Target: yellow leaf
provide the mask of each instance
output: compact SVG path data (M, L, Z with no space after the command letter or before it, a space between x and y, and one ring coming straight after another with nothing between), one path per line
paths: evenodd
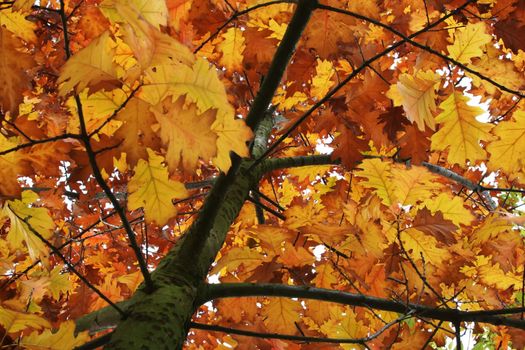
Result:
M37 302L39 302L46 294L56 300L60 299L61 294L69 294L73 288L73 284L68 273L61 273L61 266L57 266L50 271L51 272L44 271L31 274L29 279L21 281L22 292L21 293L21 299L31 299Z
M46 320L38 315L25 313L5 308L0 305L0 325L5 329L7 333L14 333L28 328L39 329L51 327L50 323Z
M220 272L224 267L227 272L231 272L237 269L240 265L244 265L244 271L246 272L251 271L260 266L264 262L270 260L264 256L260 253L255 250L251 249L247 247L234 247L228 251L225 255L221 257L213 268L211 274L215 274Z
M445 219L452 221L458 227L460 224L469 225L474 218L474 217L469 210L463 207L463 199L459 197L453 197L447 193L441 193L439 196L433 199L429 199L424 202L425 206L434 214L438 211L442 212Z
M11 11L11 9L2 9L0 12L0 28L4 27L18 37L28 42L36 42L36 36L34 32L36 27L34 23L31 22L26 19L26 14Z
M505 218L493 213L486 218L479 227L474 230L472 235L472 239L474 243L479 244L487 242L496 237L499 233L507 231L512 230L513 224L507 220Z
M485 23L481 21L473 24L469 22L465 27L457 28L454 34L454 40L452 45L447 46L449 52L449 56L460 63L469 64L472 58L483 56L482 46L483 46L491 42L492 37L486 33Z
M474 62L473 67L475 71L486 77L494 77L499 84L513 90L523 90L525 83L523 80L523 73L517 70L515 65L511 60L501 59L500 60L501 50L489 44L484 50L485 52L481 57ZM473 85L477 87L482 86L488 94L495 95L499 93L499 88L487 81L467 72L465 74L472 79Z
M409 170L404 166L394 164L392 168L391 175L392 182L395 184L394 195L401 205L413 205L429 197L435 192L439 190L442 186L438 181L439 177L433 174L424 167L420 166L412 166Z
M330 60L325 60L317 59L316 74L312 79L311 88L311 97L318 100L324 97L330 89L334 83L332 79L335 73L335 70Z
M143 280L143 276L141 272L141 271L138 270L134 272L126 275L120 276L117 279L118 282L126 285L130 290L130 291L134 292Z
M400 236L404 248L410 256L413 261L419 261L423 259L427 263L429 263L435 266L440 266L444 260L447 260L450 256L449 252L446 249L438 247L438 242L434 237L430 235L413 228L410 228L402 232Z
M217 153L217 135L211 128L216 116L216 110L210 110L204 113L200 114L195 105L191 104L186 107L184 105L184 98L180 97L175 103L169 97L152 110L156 118L160 125L160 136L163 144L167 146L166 159L170 171L173 171L179 167L186 172L193 172L197 167L199 158L208 163Z
M122 9L124 6L132 8L137 14L159 30L161 26L167 26L168 10L165 1L134 0L105 0L99 5L107 18L115 22L124 22L129 19L123 13Z
M279 260L283 262L286 266L291 267L298 267L308 265L312 265L315 261L315 256L303 247L296 247L289 242L285 242L282 251L281 255L279 256Z
M90 339L88 332L83 332L75 336L75 322L70 320L62 323L56 332L52 332L51 330L47 329L42 333L35 332L23 337L20 344L26 349L41 350L47 349L52 350L70 350L77 346L83 345L85 343Z
M188 48L173 38L159 31L158 26L153 23L148 22L147 16L136 7L137 3L142 2L144 6L149 2L138 1L105 1L101 6L102 11L112 20L122 24L121 31L123 34L123 40L129 47L143 70L152 65L171 64L176 64L183 63L191 66L194 61L194 56ZM162 5L165 7L165 2L150 2L153 6Z
M440 76L432 71L419 71L416 75L402 74L399 76L399 80L397 84L391 86L387 94L394 102L394 106L403 106L407 119L417 124L419 130L424 131L426 126L435 131L435 123L433 114L436 110L435 100L436 96L435 92L439 85Z
M153 105L157 104L161 101L169 94L173 95L173 100L177 100L181 96L186 95L186 105L194 101L200 113L212 108L218 109L218 114L234 115L233 108L229 103L224 85L219 79L215 68L211 66L205 59L197 59L192 67L184 65L168 65L166 64L153 67L146 71L146 83L142 90L141 98Z
M506 273L500 268L499 263L494 264L490 261L490 257L482 255L477 255L473 266L464 266L459 270L468 277L472 279L479 276L480 278L485 284L493 286L502 290L506 290L512 286L514 290L518 290L522 287L522 282L523 265L519 266L515 272L510 271Z
M439 131L434 134L431 138L431 149L442 151L448 149L447 161L451 164L456 164L464 165L468 159L472 164L478 160L482 160L486 158L486 151L480 146L480 141L487 141L492 137L489 133L492 127L490 124L478 122L475 118L485 112L481 108L468 105L469 98L458 92L454 92L446 100L441 103L440 107L444 111L437 116L436 121L441 124Z
M160 226L164 225L169 219L175 216L177 212L171 200L189 196L183 184L169 179L168 170L162 164L164 160L162 156L158 156L150 149L148 149L149 161L140 160L134 170L135 173L129 182L128 189L130 194L128 200L128 209L135 210L144 206L145 217L147 222L155 222Z
M118 128L122 125L122 121L114 119L106 122L111 115L123 104L127 97L125 92L119 88L111 91L101 91L88 95L87 90L82 91L78 96L81 100L83 109L84 119L87 131L91 132L102 126L105 123L104 127L98 132L104 134L109 136L113 135ZM79 118L70 118L68 121L68 132L79 133L80 127ZM76 115L76 103L73 97L68 100L68 106Z
M93 41L86 47L79 51L68 60L63 67L58 82L60 85L59 92L62 97L74 89L78 93L88 87L90 88L90 92L96 91L102 88L109 89L119 85L113 60L115 43L110 37L108 30L99 37Z
M252 139L253 134L250 128L246 125L244 120L240 119L234 119L234 114L217 114L216 121L212 124L211 129L217 136L217 156L213 158L213 162L218 168L224 172L227 172L231 165L231 161L230 152L232 151L242 157L246 157L249 155L248 142Z
M346 306L343 311L339 311L338 307L329 306L332 315L330 319L321 326L320 331L329 337L334 338L343 338L354 339L366 336L368 329L362 322L356 319L356 315L352 309ZM362 349L362 346L354 344L347 344L345 345L341 345L343 349L348 350ZM338 312L334 311L338 309Z
M500 168L506 172L511 174L516 173L522 170L525 164L525 111L519 110L513 114L514 121L502 121L493 129L493 133L500 139L491 142L487 147L488 152L490 152L489 164L493 170Z
M282 39L284 35L288 25L288 23L282 23L280 24L270 17L270 19L268 23L267 29L271 30L272 32L268 38L272 38L276 39L280 42Z
M384 162L379 159L364 159L360 166L361 170L355 174L368 180L360 182L366 187L373 188L375 193L381 198L383 203L389 206L396 203L395 188L391 178L391 164L387 162Z
M268 330L269 331L275 333L280 333L289 334L295 332L296 328L295 323L300 320L300 313L302 310L301 304L297 301L287 298L273 298L262 308L262 314L265 318L264 323Z
M243 52L246 47L244 38L243 33L240 28L235 27L231 27L222 35L223 41L217 45L217 49L222 53L222 55L219 61L221 65L225 66L229 71L242 71Z
M297 190L293 183L290 181L288 177L286 177L277 189L278 194L279 192L278 203L285 208L287 208L294 198L301 195Z
M47 248L40 238L36 236L33 230L40 234L44 239L48 239L52 236L54 228L54 223L46 208L33 207L32 204L38 200L38 195L31 191L23 191L21 200L7 201L3 209L3 214L9 217L10 221L10 227L7 239L13 247L22 247L24 241L30 256L33 261L43 258L47 255Z
M305 206L299 205L295 205L286 210L284 214L286 215L285 226L292 230L307 226L311 226L315 223L322 222L325 217L326 219L326 213L322 212L323 206L319 203L313 203L313 201L309 201Z
M264 225L260 225L257 227L249 230L250 235L259 240L262 248L264 249L264 252L272 256L280 255L282 247L286 240L290 238L291 233L287 229Z
M96 286L103 294L113 301L119 301L123 299L121 288L118 284L117 278L114 278L113 274L105 273L104 279L102 283ZM96 300L88 305L91 311L97 310L107 305L107 302L98 296L96 296Z
M316 273L316 277L312 280L318 288L325 288L329 289L338 284L338 282L334 268L330 264L325 263L315 267Z
M313 165L311 166L306 166L290 168L288 172L289 176L297 177L298 182L309 181L314 181L318 175L323 175L331 169L331 165Z

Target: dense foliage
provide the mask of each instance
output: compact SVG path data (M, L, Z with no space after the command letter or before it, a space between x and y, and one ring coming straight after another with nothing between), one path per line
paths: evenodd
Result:
M441 346L496 349L525 348L523 197L525 186L525 0L400 0L394 1L294 0L130 0L18 0L0 2L0 337L3 348L56 349L108 347L114 349L176 348L199 349L417 349Z

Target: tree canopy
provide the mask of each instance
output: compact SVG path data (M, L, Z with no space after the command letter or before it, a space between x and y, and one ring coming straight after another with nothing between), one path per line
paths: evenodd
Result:
M45 349L243 349L421 349L443 347L462 349L525 349L525 262L523 200L525 189L525 0L318 0L19 0L0 3L0 336L2 348Z

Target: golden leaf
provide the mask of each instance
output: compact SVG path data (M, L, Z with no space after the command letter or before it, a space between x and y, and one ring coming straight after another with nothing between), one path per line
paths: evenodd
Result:
M491 136L489 132L493 126L489 124L480 122L475 118L485 112L481 108L468 105L469 98L458 92L454 92L445 101L441 103L440 108L444 110L436 117L436 122L442 124L439 129L431 138L431 149L443 151L448 149L447 161L451 164L456 164L465 165L467 160L473 163L486 157L486 153L479 142L490 140Z
M111 89L119 84L116 74L115 65L113 62L115 42L110 36L108 30L100 36L70 58L63 67L58 82L60 85L59 92L62 97L75 88L75 92L78 93L88 87L91 93L101 89Z
M389 206L397 202L395 195L395 187L392 181L390 172L391 168L391 164L387 162L384 162L379 159L364 159L360 166L361 170L355 174L368 180L362 182L363 185L370 188L373 188L375 193L381 198L383 203Z
M502 121L493 129L493 133L500 139L492 141L487 147L487 151L491 154L489 164L493 170L500 169L511 174L516 173L522 170L525 164L525 111L521 110L515 112L513 116L514 120L510 121Z
M35 332L23 337L20 343L25 349L44 350L42 349L57 350L70 350L87 342L90 338L88 332L83 332L75 336L75 322L71 320L63 322L55 333L48 329L47 329L42 333Z
M30 314L13 310L0 306L0 325L5 329L7 333L14 333L28 328L39 329L51 327L51 325L48 321L43 318L39 316L34 314Z
M157 155L151 149L147 149L149 157L148 163L141 159L134 169L135 173L129 182L128 187L129 192L128 207L131 210L135 210L141 207L144 207L145 218L147 222L154 222L160 226L164 225L168 220L176 215L177 211L172 202L173 199L180 199L189 195L183 184L179 182L170 180L168 170L162 164L164 160L162 156Z
M210 273L213 274L219 273L223 268L228 272L231 272L237 269L240 265L244 265L244 271L246 272L251 271L260 266L264 262L270 260L264 256L260 253L255 250L251 249L247 247L234 247L218 260L216 265L215 265Z
M175 103L169 97L152 110L160 126L160 136L163 144L167 146L166 159L170 172L179 168L189 173L196 169L199 158L208 163L217 153L217 135L211 128L216 116L216 110L210 110L204 113L200 114L194 104L184 107L184 98L180 97Z
M222 55L219 61L221 65L225 66L229 71L241 71L242 69L243 53L246 47L244 38L243 33L240 28L235 27L231 27L222 35L223 41L216 47L222 54Z
M453 197L446 193L442 193L437 197L432 199L428 199L424 201L425 206L434 214L438 211L442 212L445 219L452 221L457 227L461 224L467 225L470 224L474 217L470 211L463 206L464 203L462 198L457 196Z
M486 33L485 23L481 21L476 23L469 23L464 27L455 29L453 45L447 46L451 58L461 63L467 64L471 63L471 59L475 57L479 57L483 55L482 46L486 45L492 41L492 37Z
M2 9L0 12L0 30L4 30L2 27L6 28L8 30L18 37L28 42L36 42L37 39L34 30L36 29L36 25L30 21L26 20L26 14L11 11L11 9Z
M287 298L273 298L262 308L262 313L265 318L264 323L268 330L268 331L276 333L282 333L289 334L295 332L296 328L295 323L300 320L300 313L302 309L301 304L297 301Z
M426 126L435 131L435 123L433 114L436 110L435 100L436 96L435 91L439 86L440 76L432 71L419 71L416 75L402 74L399 76L399 80L397 84L391 86L387 94L394 102L394 106L403 106L407 119L416 124L419 130L424 131Z
M311 88L311 97L318 100L324 97L330 89L334 83L332 79L335 74L335 70L330 60L325 60L317 59L316 74L312 77Z
M231 165L231 161L230 152L232 151L242 157L247 157L249 154L249 150L247 145L253 136L251 129L246 125L244 120L234 118L233 114L217 114L216 121L212 124L211 129L217 136L217 155L213 159L213 163L224 172L227 172Z
M21 248L24 242L27 247L28 253L33 261L44 258L48 253L48 249L45 244L40 238L36 236L33 230L39 233L44 239L48 239L52 236L54 228L54 222L46 209L32 206L38 199L38 195L31 191L23 191L21 200L7 201L3 209L3 215L9 217L10 221L10 227L7 239L12 246L16 248Z

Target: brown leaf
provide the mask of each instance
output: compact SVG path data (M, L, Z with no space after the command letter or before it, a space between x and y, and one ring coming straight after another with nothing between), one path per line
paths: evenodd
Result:
M449 220L444 219L442 213L438 211L433 216L431 213L425 206L423 209L419 210L414 220L412 227L420 231L433 236L439 241L444 243L450 245L456 242L456 239L454 235L458 228Z

